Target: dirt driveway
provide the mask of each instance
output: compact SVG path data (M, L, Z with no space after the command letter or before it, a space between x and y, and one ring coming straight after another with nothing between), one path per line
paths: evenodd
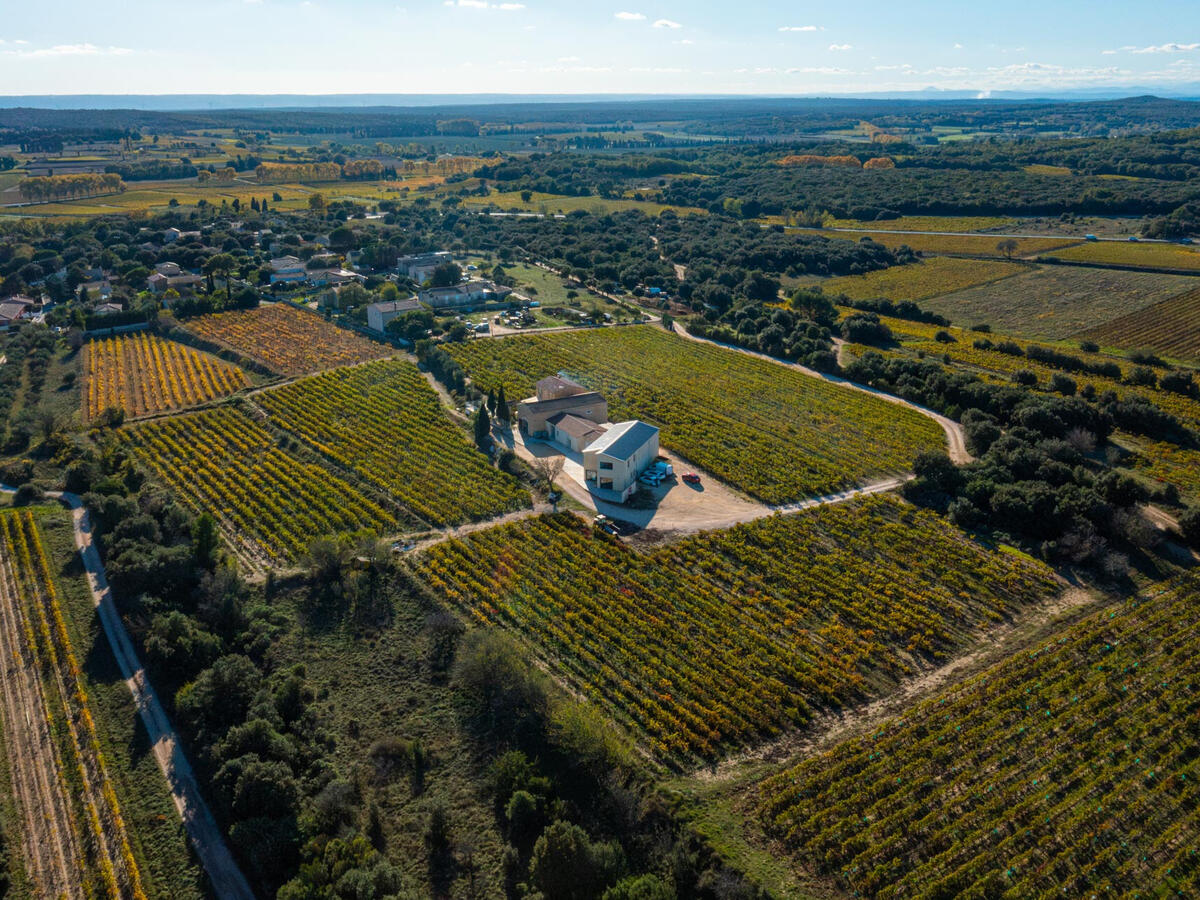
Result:
M514 430L511 436L505 435L501 440L526 461L557 456L564 457L563 476L558 479L557 484L585 507L643 528L688 532L725 527L771 514L772 508L743 496L706 473L664 449L659 450L674 468L677 478L650 489L658 501L656 508L634 509L624 505L598 500L585 487L581 456L557 444L525 438ZM701 484L687 485L678 476L693 470L701 475Z

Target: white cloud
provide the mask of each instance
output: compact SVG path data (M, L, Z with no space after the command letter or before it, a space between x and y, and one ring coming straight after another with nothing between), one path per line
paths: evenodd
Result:
M674 44L680 45L684 45L689 46L694 44L693 40L687 39L680 39L682 40L673 41Z
M964 49L964 48L963 44L957 42L953 45L953 49L958 50Z
M568 56L564 57L561 57L556 60L559 63L576 63L581 62L581 58L576 56Z
M641 21L646 19L645 14L634 12L621 11L616 13L615 14L615 18L625 21Z
M1189 43L1187 44L1172 42L1159 45L1155 45L1138 48L1134 47L1123 47L1120 49L1137 54L1164 53L1173 53L1192 52L1200 49L1200 43Z
M778 29L781 32L815 32L821 29L814 25L805 25L803 26L783 26Z
M683 27L680 23L670 20L664 18L656 20L653 24L653 28L679 29Z
M836 43L829 45L828 50L834 52L840 52L852 50L852 45L847 43L839 44Z
M119 56L131 54L133 49L112 46L102 47L86 42L85 43L56 45L49 47L26 50L5 51L5 55L14 55L26 58L36 58L78 56L91 56L108 55ZM22 41L17 43L28 43Z
M490 3L485 0L444 0L443 6L452 7L478 9L491 9L505 11L514 11L526 9L525 4L513 2L494 3Z
M837 67L794 67L786 70L786 74L811 74L834 75L844 75L855 74L850 70Z

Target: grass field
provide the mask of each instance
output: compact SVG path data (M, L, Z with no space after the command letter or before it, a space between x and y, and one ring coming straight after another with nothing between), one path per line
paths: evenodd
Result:
M999 331L1032 338L1059 340L1131 312L1179 295L1200 285L1200 281L1185 276L1061 266L1046 266L992 283L926 299L920 305L961 325L985 323Z
M232 393L248 385L246 374L235 366L181 344L142 332L90 341L83 348L83 365L86 381L83 391L85 420L92 420L111 406L121 409L132 418L200 404Z
M1003 217L975 216L903 216L895 219L865 221L852 219L840 219L832 217L826 219L825 224L827 228L843 228L885 231L907 231L930 232L937 231L964 232L992 230L1017 224L1014 219Z
M483 623L500 624L526 637L585 693L643 738L660 758L695 755L711 757L808 721L815 709L867 696L911 669L910 655L937 657L1021 605L1058 591L1047 568L1012 555L988 551L936 516L890 497L877 497L764 520L692 538L641 555L570 515L530 519L433 546L416 563L420 577Z
M1200 271L1200 251L1194 248L1176 244L1158 243L1103 241L1082 243L1071 247L1054 251L1048 255L1062 260L1088 262L1103 265L1133 266Z
M448 419L436 393L412 363L398 359L338 369L255 395L255 399L277 427L296 434L315 451L372 484L426 522L439 525L489 518L531 505L529 495L513 477L492 467L485 456L469 443L466 432Z
M394 355L396 350L324 321L319 315L303 311L285 303L275 303L248 310L232 311L197 317L183 323L185 328L201 337L226 346L272 370L287 375L301 375L336 366L352 364Z
M1018 275L1029 270L1020 263L970 260L947 257L937 257L903 266L897 266L860 275L837 277L821 283L827 294L843 294L855 300L886 298L896 301L906 300L919 301L968 287L992 282Z
M208 512L217 518L227 539L242 559L255 566L292 563L302 557L314 539L327 535L368 529L385 533L396 528L396 518L347 482L318 465L304 461L281 450L267 430L237 408L227 407L159 420L119 432L145 466L174 491L197 514Z
M502 383L510 400L531 396L536 380L563 370L607 397L611 419L640 418L660 427L663 444L722 480L769 503L783 503L861 483L881 474L908 470L917 451L944 447L944 436L937 424L917 413L741 353L685 339L646 325L482 340L448 348L482 390L498 389Z
M494 192L485 197L468 197L463 201L469 206L495 206L504 211L520 211L550 215L582 210L598 215L622 211L637 210L649 215L658 215L669 209L681 214L705 214L704 210L688 207L677 207L654 202L620 198L605 198L598 196L586 196L582 197L534 192L528 204L522 200L520 192Z
M1200 360L1200 287L1188 292L1112 320L1102 325L1082 332L1079 336L1091 339L1103 345L1131 349L1151 349L1167 356L1190 361Z
M1023 171L1029 174L1057 177L1068 176L1072 174L1070 167L1045 164L1031 164L1023 167Z
M998 248L998 244L1005 239L990 235L901 234L885 232L869 232L866 236L891 249L907 246L918 252L931 255L974 256L1005 258L1009 255ZM1011 254L1015 257L1026 257L1051 251L1078 243L1078 238L1020 238L1015 240L1018 248ZM824 235L831 238L858 240L865 235L856 232L823 231Z
M1200 704L1194 661L1200 652L1199 585L1194 579L1087 617L1030 652L1021 652L984 673L772 778L761 786L761 814L772 835L792 850L796 865L822 872L837 890L873 897L1196 896L1200 891L1200 832L1195 825L1200 764L1193 749Z

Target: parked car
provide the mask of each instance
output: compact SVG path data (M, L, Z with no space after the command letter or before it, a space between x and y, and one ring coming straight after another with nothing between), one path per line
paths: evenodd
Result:
M688 472L682 475L682 479L685 483L692 484L699 484L701 480L700 476L694 472Z

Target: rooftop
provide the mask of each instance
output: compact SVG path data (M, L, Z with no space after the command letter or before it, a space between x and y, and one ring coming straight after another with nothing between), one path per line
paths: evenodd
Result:
M412 298L393 301L383 301L372 304L367 308L376 310L380 312L387 313L392 312L401 313L409 311L423 309L423 304Z
M593 434L600 437L604 432L603 428L593 421L564 412L551 417L548 422L554 425L556 429L564 432L574 438L583 438Z
M594 452L618 458L627 458L647 442L658 435L659 429L638 420L631 420L611 425L605 434L587 446L583 452Z

